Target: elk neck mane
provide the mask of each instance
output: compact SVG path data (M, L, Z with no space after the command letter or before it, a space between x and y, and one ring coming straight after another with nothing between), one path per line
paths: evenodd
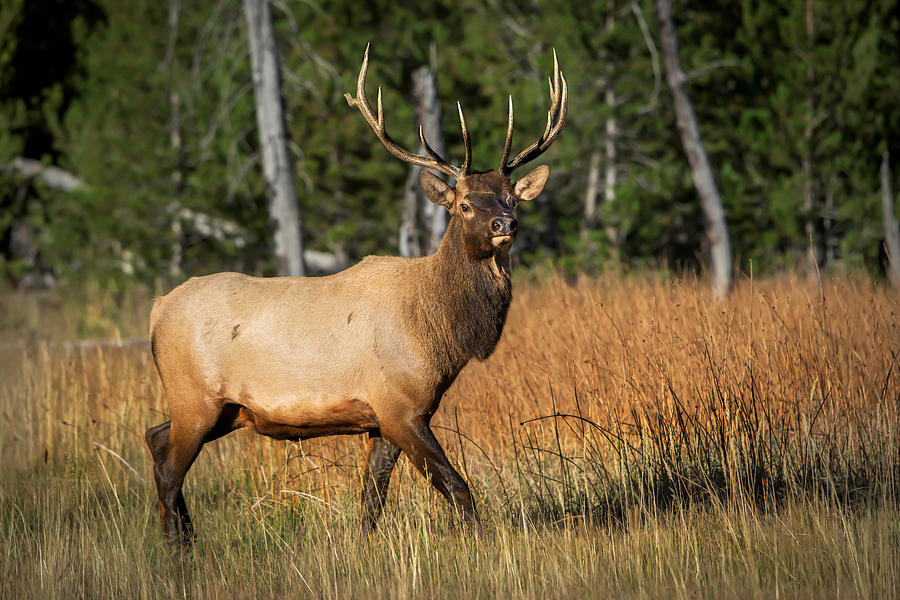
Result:
M492 354L501 336L511 300L511 286L508 254L504 252L487 257L470 257L464 246L462 230L458 217L452 217L438 250L434 255L422 259L429 276L420 280L422 287L418 294L410 316L424 325L421 329L424 345L429 349L435 364L444 375L453 378L473 357L483 361Z

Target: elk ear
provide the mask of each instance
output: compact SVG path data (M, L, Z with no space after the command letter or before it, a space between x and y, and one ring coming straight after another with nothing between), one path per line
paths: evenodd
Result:
M444 206L450 210L455 197L454 188L427 170L422 170L419 177L420 184L425 194L430 201L435 204Z
M542 165L527 174L517 181L514 186L514 194L520 201L527 201L536 198L542 191L545 185L549 175L549 167Z

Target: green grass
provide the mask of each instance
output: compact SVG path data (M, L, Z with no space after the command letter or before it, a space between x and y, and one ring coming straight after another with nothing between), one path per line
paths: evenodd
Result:
M800 597L886 598L896 595L900 557L900 523L893 508L841 509L830 503L790 503L775 513L763 514L748 508L694 508L638 517L614 526L582 523L536 523L511 514L491 518L481 539L463 533L442 512L432 517L425 492L391 506L376 538L367 544L359 542L356 512L341 508L326 517L319 504L257 498L237 481L213 486L206 482L190 487L200 536L194 555L172 561L163 545L148 483L115 474L111 459L98 455L93 465L64 474L34 473L21 479L12 491L4 490L0 529L4 542L0 590L4 598L88 597L93 598L304 596L335 598L358 597L569 597L590 596L687 597L708 596L741 598ZM338 497L335 506L354 507L355 497Z

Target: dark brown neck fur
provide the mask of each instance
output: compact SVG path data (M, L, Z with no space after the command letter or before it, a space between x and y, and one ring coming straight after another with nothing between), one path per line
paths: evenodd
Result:
M415 318L423 322L423 332L427 332L426 346L432 350L436 366L444 376L453 379L471 358L484 360L493 352L501 336L511 299L511 288L508 253L504 252L487 258L471 258L464 248L462 230L458 218L452 218L437 253L426 258L428 275L424 280L425 288L417 301Z

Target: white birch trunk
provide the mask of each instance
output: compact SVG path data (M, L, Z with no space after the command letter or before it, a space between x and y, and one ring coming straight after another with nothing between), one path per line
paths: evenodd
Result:
M420 240L420 230L418 224L418 216L421 192L419 181L419 174L422 168L415 165L411 165L404 188L404 194L402 220L399 232L399 252L402 257L416 257L422 255Z
M604 183L604 203L608 215L612 215L612 209L616 199L616 189L617 181L616 172L617 150L616 140L617 132L617 123L612 112L615 104L615 94L610 86L605 95L610 114L606 119L605 128L606 133L605 144L605 153L606 157ZM607 221L605 228L609 242L612 246L617 248L619 244L619 237L617 227L611 222Z
M271 218L274 226L274 246L278 275L300 276L304 274L301 222L292 158L288 146L288 137L284 114L279 62L270 9L268 0L243 0L248 29L257 120L263 169L268 191Z
M699 198L709 250L713 292L720 300L730 292L732 272L730 240L724 212L707 155L702 143L693 107L684 87L685 77L678 54L678 45L669 0L655 0L667 80L673 99L677 123L685 153L690 164L692 179Z
M616 199L617 171L617 140L618 130L615 116L616 104L616 97L613 82L613 67L607 58L607 74L605 88L605 100L608 112L605 122L605 151L604 204L608 215L613 214L612 209ZM605 21L605 30L607 35L611 37L615 27L615 17L616 11L615 0L608 0ZM619 244L619 235L615 224L607 220L605 228L610 245L617 249Z
M589 239L589 232L593 229L596 224L597 218L597 198L599 194L600 164L600 153L594 150L589 158L588 176L585 196L584 211L581 234L582 242L587 243Z
M403 220L399 234L399 248L402 256L420 256L424 253L433 254L437 249L446 227L446 210L430 202L420 188L419 177L422 167L411 165L407 179L404 194ZM426 139L439 155L444 155L444 145L440 125L440 108L437 95L436 79L432 71L424 66L414 70L412 77L413 96L416 100L415 112L416 126L422 124ZM425 149L420 144L417 154L424 155Z
M814 132L815 108L813 95L815 82L815 76L813 56L814 38L814 21L813 0L805 0L805 22L807 39L806 74L806 90L805 109L807 121L804 130L804 151L801 165L804 176L803 197L803 211L805 240L804 265L803 269L807 277L812 278L816 277L818 273L818 262L815 245L815 226L814 215L815 211L814 148Z
M169 33L163 67L169 82L168 96L170 113L169 134L171 148L175 159L175 165L171 177L174 198L179 198L183 192L184 180L184 148L181 119L181 100L177 85L174 68L180 18L181 0L169 0L168 23ZM182 278L183 243L183 232L180 220L176 218L171 222L171 254L168 266L169 275L174 279Z
M893 209L894 201L891 182L891 175L889 161L889 151L885 150L882 156L881 171L882 205L882 211L885 240L885 247L887 255L887 263L886 267L888 279L893 287L900 287L900 228Z
M447 221L447 211L443 207L435 205L429 201L420 188L419 177L422 167L411 165L405 188L403 221L400 232L400 250L402 256L417 256L435 253L445 232ZM415 112L416 128L421 124L426 138L431 146L439 155L444 156L445 149L440 123L441 112L437 92L436 79L431 69L424 66L415 70L412 75L413 96L416 100ZM425 156L425 149L420 144L417 153Z

